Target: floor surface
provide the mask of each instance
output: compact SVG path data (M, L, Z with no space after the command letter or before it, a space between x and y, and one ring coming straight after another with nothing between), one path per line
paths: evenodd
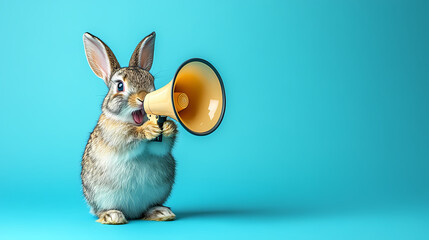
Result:
M0 239L94 239L98 238L107 239L245 239L386 239L429 239L429 206L397 206L373 208L361 208L342 210L323 210L267 208L262 209L238 208L232 209L222 208L184 208L172 205L173 209L177 215L177 220L168 222L132 221L125 225L103 225L95 222L96 218L88 214L84 208L61 210L39 208L35 211L17 212L11 209L2 212Z

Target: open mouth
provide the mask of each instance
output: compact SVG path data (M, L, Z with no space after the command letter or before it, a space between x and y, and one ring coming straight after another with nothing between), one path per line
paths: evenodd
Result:
M144 121L146 114L144 110L145 109L140 109L142 110L139 110L132 112L133 119L134 121L137 125L141 125Z

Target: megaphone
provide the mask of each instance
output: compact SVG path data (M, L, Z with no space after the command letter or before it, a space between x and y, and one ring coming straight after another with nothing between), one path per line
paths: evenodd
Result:
M186 61L179 67L172 81L163 87L146 95L144 102L144 109L150 119L157 122L161 127L167 116L176 120L189 132L195 135L202 136L207 135L215 131L220 124L224 116L226 103L224 86L221 78L214 66L207 61L199 58L194 58ZM154 140L157 141L162 141L162 135Z

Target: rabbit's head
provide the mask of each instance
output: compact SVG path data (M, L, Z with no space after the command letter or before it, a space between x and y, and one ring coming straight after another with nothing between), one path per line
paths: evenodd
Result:
M143 102L146 94L154 90L154 78L149 72L152 65L154 51L155 31L142 40L137 46L133 53L128 67L121 68L115 56L108 46L98 38L88 33L83 34L84 47L87 59L90 66L94 73L99 77L103 79L109 90L102 104L102 112L108 117L120 121L128 122L133 124L140 125L147 120L143 107Z

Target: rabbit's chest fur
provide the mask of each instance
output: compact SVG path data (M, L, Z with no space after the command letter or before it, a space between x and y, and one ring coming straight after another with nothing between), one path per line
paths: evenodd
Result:
M124 146L119 150L101 149L99 145L90 147L94 150L92 156L94 163L95 170L87 180L89 180L93 197L92 201L95 206L95 211L106 209L116 209L122 211L127 218L139 218L149 208L155 205L160 205L166 200L170 193L174 179L175 164L171 152L172 140L164 137L163 142L153 142L144 140Z

